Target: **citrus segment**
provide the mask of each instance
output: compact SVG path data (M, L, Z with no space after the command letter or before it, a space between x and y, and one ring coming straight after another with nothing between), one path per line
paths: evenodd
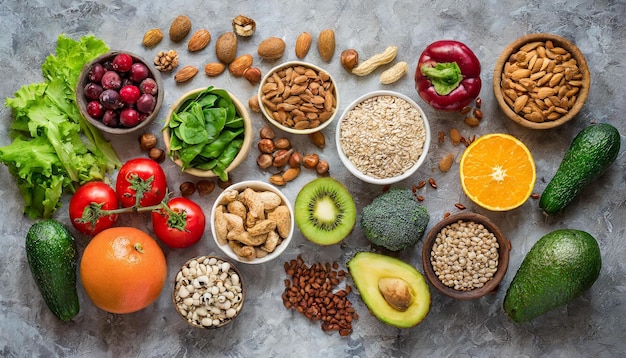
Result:
M99 308L111 313L123 314L137 311L146 307L156 300L160 294L164 285L167 273L165 256L155 240L143 231L130 227L113 227L105 230L96 235L86 247L81 260L80 269L80 274L83 286L91 301Z
M460 178L462 187L466 195L477 204L486 209L494 211L506 211L519 207L530 197L536 180L536 170L533 158L527 147L519 139L507 134L489 134L478 138L464 150L460 164Z

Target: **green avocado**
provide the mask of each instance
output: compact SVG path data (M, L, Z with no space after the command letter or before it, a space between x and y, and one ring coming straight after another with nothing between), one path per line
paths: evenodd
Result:
M414 267L398 259L384 255L367 252L359 252L347 264L355 286L359 292L363 301L374 316L384 323L399 328L410 328L420 323L428 315L431 300L428 286L422 274Z
M56 317L63 321L69 321L79 313L79 303L76 283L78 254L74 239L64 225L52 218L32 224L27 234L25 246L29 267L46 304Z
M513 322L523 322L531 320L553 309L568 303L588 290L594 283L599 275L601 267L601 258L599 246L595 238L588 233L583 231L570 229L561 229L549 233L544 236L531 248L514 277L506 293L503 306L506 313Z
M617 129L609 124L602 123L588 126L580 132L573 140L553 178L549 182L542 194L539 203L540 207L546 214L551 215L563 210L586 186L607 170L617 157L620 147L620 135Z

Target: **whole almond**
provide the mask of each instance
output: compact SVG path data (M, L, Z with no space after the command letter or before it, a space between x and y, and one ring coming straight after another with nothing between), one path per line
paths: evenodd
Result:
M445 172L449 171L451 168L454 161L454 154L450 153L449 153L441 159L439 163L439 167L440 171Z
M223 63L219 62L214 62L212 63L207 63L205 66L204 71L205 69L205 74L210 77L214 77L219 75L225 71L225 66Z
M297 37L295 47L295 52L296 56L300 59L304 58L307 55L312 43L312 35L308 32L303 32Z
M185 66L178 71L174 77L174 78L177 83L180 83L188 81L194 77L197 74L198 70L196 67L192 66Z
M285 182L289 182L295 179L300 173L301 169L298 167L294 167L287 169L283 174L282 176Z
M180 15L175 18L170 26L169 33L170 39L174 42L179 42L183 40L187 36L191 29L192 24L190 19L184 15Z
M188 51L193 52L199 51L205 48L209 43L211 39L211 35L209 31L205 29L200 29L193 33L188 43Z
M255 85L261 81L262 77L262 73L260 69L256 67L250 67L245 70L244 69L243 77L247 80L253 85Z
M247 69L252 65L253 61L253 57L249 54L245 54L234 59L229 65L229 70L233 76L238 77L242 77Z
M142 41L142 45L146 47L153 47L160 43L163 39L163 35L162 31L158 28L154 28L149 30L145 33Z
M227 32L220 35L216 41L216 55L218 60L226 64L233 62L236 57L238 42L236 35L232 32Z
M266 60L276 60L282 57L286 46L285 42L281 38L275 37L269 37L261 42L258 47L257 52L260 57Z
M325 146L325 138L324 134L320 131L319 131L308 134L309 140L316 146L322 150Z
M318 42L317 44L319 53L321 57L324 61L329 62L332 58L334 54L336 44L334 31L331 29L326 29L321 31L318 37Z

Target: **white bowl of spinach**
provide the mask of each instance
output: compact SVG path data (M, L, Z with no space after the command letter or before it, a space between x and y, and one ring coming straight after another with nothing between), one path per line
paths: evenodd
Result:
M200 177L217 177L223 181L228 181L228 173L238 166L246 157L252 144L252 126L249 114L243 104L235 97L227 91L210 86L193 90L183 95L171 108L166 118L163 133L164 141L169 157L186 173Z

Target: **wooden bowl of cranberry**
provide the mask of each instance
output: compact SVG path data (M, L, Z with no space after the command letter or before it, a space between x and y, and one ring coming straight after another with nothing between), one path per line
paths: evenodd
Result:
M135 54L125 51L111 51L96 58L84 66L78 79L76 91L76 100L81 114L94 126L104 132L115 134L128 134L146 126L157 116L163 102L164 92L163 84L159 72L149 66L150 64Z

